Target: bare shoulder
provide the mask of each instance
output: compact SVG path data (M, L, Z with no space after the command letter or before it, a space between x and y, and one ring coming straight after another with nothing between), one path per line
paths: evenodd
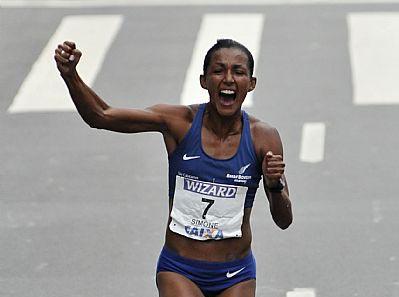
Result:
M182 105L160 104L158 104L147 108L147 110L149 110L158 114L163 117L168 121L173 120L192 122L193 119L197 110L198 110L198 105L188 105L190 106Z
M268 123L260 120L254 117L249 115L250 126L251 134L256 153L259 160L263 160L264 155L269 151L271 151L275 154L283 155L283 149L281 139L277 129Z
M169 152L173 151L175 147L184 137L189 130L199 107L198 105L187 105L189 106L181 105L157 104L147 109L156 114L163 120L161 120L164 124L164 128L160 131L162 132L167 143L168 151Z

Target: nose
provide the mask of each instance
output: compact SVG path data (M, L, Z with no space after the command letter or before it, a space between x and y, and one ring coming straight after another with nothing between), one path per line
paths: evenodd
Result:
M234 82L234 78L232 74L231 70L227 70L226 73L225 78L224 76L224 81L227 83L232 83Z

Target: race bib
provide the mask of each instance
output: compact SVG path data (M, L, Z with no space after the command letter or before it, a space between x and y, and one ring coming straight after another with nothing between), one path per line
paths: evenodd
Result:
M177 175L176 180L175 193L171 215L172 220L169 226L170 230L174 232L196 240L204 240L213 239L217 240L222 239L242 236L241 229L242 221L244 213L244 204L247 191L247 187L207 182L188 178Z

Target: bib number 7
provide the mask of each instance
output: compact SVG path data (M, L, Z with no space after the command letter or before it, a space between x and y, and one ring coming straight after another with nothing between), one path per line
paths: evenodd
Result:
M215 200L204 198L202 198L202 202L208 203L208 204L204 210L204 211L202 215L202 219L205 219L206 217L206 215L212 205L214 204Z

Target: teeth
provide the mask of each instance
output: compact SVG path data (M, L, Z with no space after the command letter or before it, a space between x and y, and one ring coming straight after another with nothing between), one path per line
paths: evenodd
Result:
M231 90L221 90L221 93L224 94L230 95L235 94L235 91Z

